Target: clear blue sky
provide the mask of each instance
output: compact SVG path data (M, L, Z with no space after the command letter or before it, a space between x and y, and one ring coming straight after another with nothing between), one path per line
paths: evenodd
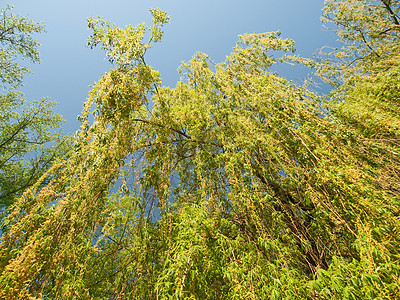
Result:
M30 66L34 74L25 78L23 91L28 100L49 97L60 104L55 108L56 112L62 114L65 120L65 132L73 132L78 129L79 124L76 118L81 111L91 85L105 72L110 68L102 52L98 49L92 50L84 47L91 32L87 29L85 18L102 16L119 26L130 24L135 25L144 21L150 25L151 17L147 9L159 7L171 16L171 23L166 26L164 39L148 53L147 63L160 71L165 86L174 86L179 77L177 69L181 61L190 59L197 51L207 53L216 62L223 61L235 45L238 34L281 30L283 37L290 37L296 41L297 53L305 57L311 57L315 51L325 45L333 45L337 39L334 33L323 29L320 20L323 0L235 0L147 0L138 1L134 0L34 0L2 0L2 8L7 4L14 5L14 12L27 16L36 21L41 21L46 25L47 33L36 36L42 44L40 49L42 64ZM287 68L282 68L284 75L294 80L302 75Z

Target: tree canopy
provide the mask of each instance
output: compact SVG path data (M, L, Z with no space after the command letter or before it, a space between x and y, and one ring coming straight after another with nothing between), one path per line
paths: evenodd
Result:
M21 59L29 59L32 63L40 62L38 46L39 42L33 38L33 34L44 32L43 24L33 22L27 18L11 13L12 7L8 6L1 11L0 32L0 81L2 85L2 91L0 95L0 209L2 213L14 202L15 197L22 195L23 191L35 183L50 166L53 161L65 151L62 140L61 132L57 129L62 122L61 116L53 113L51 108L55 105L47 99L36 101L28 102L18 90L22 83L25 75L30 72L29 68L21 64Z
M88 26L93 32L88 42L89 47L101 46L113 66L93 87L80 118L82 124L71 151L45 173L51 180L43 186L40 180L20 197L6 221L6 230L0 243L0 296L9 299L25 298L40 299L332 299L394 299L400 297L399 232L399 64L398 39L399 1L326 1L325 16L336 24L339 36L347 44L335 54L338 60L314 61L294 57L294 40L280 38L280 32L241 35L237 44L224 62L216 64L205 54L198 53L181 67L182 80L173 88L163 86L158 72L147 64L145 58L152 45L162 39L164 25L170 21L167 13L152 8L153 24L118 28L104 19L88 19ZM326 98L314 92L306 85L300 87L271 71L271 66L279 60L304 61L337 88Z

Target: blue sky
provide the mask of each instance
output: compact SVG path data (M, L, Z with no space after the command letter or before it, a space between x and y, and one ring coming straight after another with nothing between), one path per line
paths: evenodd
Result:
M84 47L91 32L87 29L85 18L102 16L119 26L134 25L144 22L150 24L151 18L148 8L161 8L171 16L171 23L166 26L163 41L155 46L148 54L147 63L160 71L164 85L173 87L179 78L177 69L181 62L189 59L198 51L206 53L216 62L223 61L235 45L238 34L281 30L283 37L289 37L295 40L297 53L305 57L312 57L315 51L325 45L334 45L337 38L335 33L323 29L320 19L323 0L259 0L236 1L218 0L151 0L147 1L125 0L78 0L11 0L2 2L2 8L7 4L14 5L14 12L45 23L47 32L37 36L42 45L40 49L42 64L30 66L34 74L27 76L24 81L23 91L28 100L38 99L48 97L59 103L55 108L56 112L62 114L65 120L65 132L70 133L78 129L77 116L81 111L91 85L104 73L111 68L100 49L91 50ZM305 75L295 69L282 68L281 72L290 79L295 80Z

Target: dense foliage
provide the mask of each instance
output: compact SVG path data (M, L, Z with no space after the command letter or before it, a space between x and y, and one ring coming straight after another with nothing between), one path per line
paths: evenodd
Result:
M87 44L91 47L100 46L115 67L103 76L94 87L80 117L82 124L71 154L50 168L47 175L53 178L44 188L39 183L26 191L19 199L8 219L7 228L0 245L1 298L99 299L395 299L400 297L399 228L399 96L400 78L398 42L399 1L340 0L326 1L325 16L336 24L339 36L347 45L333 54L337 60L313 61L293 56L293 40L279 38L279 33L244 34L224 63L214 64L205 54L199 53L181 67L183 79L173 88L163 87L158 72L146 64L145 55L152 43L161 41L163 25L170 20L161 10L152 10L153 27L142 25L120 29L102 19L89 19L89 27L94 31ZM330 96L322 98L304 86L299 86L269 71L275 61L273 51L288 53L281 60L304 61L337 88Z
M34 184L51 165L55 158L64 152L62 138L57 130L62 120L60 115L55 115L52 111L53 103L46 99L28 103L18 89L22 83L23 77L31 71L25 66L21 65L21 59L28 59L32 62L39 62L38 41L33 38L33 34L43 32L44 26L28 19L11 13L11 6L1 10L0 25L0 81L2 85L2 90L0 94L0 213L4 213L9 206L14 202L15 197L22 195L23 191Z

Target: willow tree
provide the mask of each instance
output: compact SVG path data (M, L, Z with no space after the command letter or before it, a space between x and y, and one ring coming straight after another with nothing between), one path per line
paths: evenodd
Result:
M335 96L343 103L334 108L333 112L339 121L344 123L350 139L359 145L353 148L358 149L360 157L373 161L374 167L377 171L376 178L380 177L379 186L390 193L397 200L400 190L398 176L399 130L400 126L399 119L400 112L398 102L399 104L400 22L400 1L394 0L382 0L378 1L364 0L351 1L326 1L324 17L326 22L331 21L341 40L344 44L343 48L334 52L336 59L329 65L329 69L322 67L322 71L334 78L339 87Z
M45 187L34 186L23 194L8 219L8 229L0 245L0 294L3 298L156 299L294 299L392 298L399 297L399 204L393 185L397 183L394 171L386 179L386 170L397 165L395 144L375 149L379 142L357 136L355 122L343 122L344 115L339 112L356 100L326 107L323 100L305 87L297 86L269 70L276 61L272 53L294 52L294 41L280 38L278 33L244 34L224 63L214 64L205 54L199 53L181 67L182 79L175 88L163 87L158 72L146 64L145 55L153 43L160 41L168 16L160 10L152 10L153 26L142 25L120 29L102 19L89 19L89 26L93 31L88 46L101 46L114 66L94 87L81 117L82 126L71 154L47 171L55 178ZM359 146L368 144L372 150ZM384 184L389 177L391 186Z
M21 196L24 191L35 183L51 165L57 155L62 155L65 151L60 133L57 129L62 122L61 116L53 113L52 108L55 104L47 99L36 101L28 102L18 90L23 81L24 76L30 72L29 68L22 64L22 59L27 59L34 63L40 62L39 53L39 41L34 38L34 34L44 32L44 25L33 21L27 18L12 13L12 7L8 6L1 10L0 21L0 126L0 220L5 210L14 202L16 197Z

